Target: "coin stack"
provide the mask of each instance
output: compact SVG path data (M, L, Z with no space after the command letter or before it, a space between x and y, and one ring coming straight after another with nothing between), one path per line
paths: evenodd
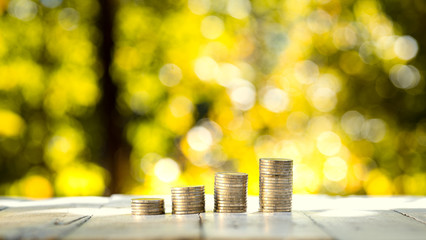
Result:
M160 198L135 198L131 200L131 207L132 215L156 215L163 214L165 213L164 204L164 199Z
M215 177L214 200L214 212L223 213L239 213L246 212L247 208L247 190L248 174L244 173L232 172L223 172L221 173L216 173Z
M172 199L172 214L176 214L180 215L185 214L197 214L205 211L205 203L204 190L204 186L188 186L186 187L174 187L171 189Z
M289 159L277 158L261 158L259 164L260 175L259 184L260 189L259 192L259 203L260 207L259 211L264 212L291 212L293 187L292 188L293 178L293 161Z

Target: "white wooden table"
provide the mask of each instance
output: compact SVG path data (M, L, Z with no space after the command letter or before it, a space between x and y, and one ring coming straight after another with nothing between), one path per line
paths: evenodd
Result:
M206 213L190 215L170 215L171 203L170 196L159 196L165 198L166 215L134 217L130 213L130 199L136 196L122 195L114 195L110 197L85 197L57 198L37 201L15 198L0 197L0 239L32 239L36 238L49 239L59 238L64 239L426 239L426 197L365 197L361 196L343 197L333 197L317 195L294 195L293 200L293 213L271 213L265 214L257 212L258 206L258 198L253 196L248 198L248 212L243 214L220 214L212 213L213 198L210 194L206 196Z

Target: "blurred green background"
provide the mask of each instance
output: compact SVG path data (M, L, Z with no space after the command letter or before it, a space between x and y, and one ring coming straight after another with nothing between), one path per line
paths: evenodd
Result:
M394 194L426 195L426 96L424 75L426 68L426 0L392 0L214 0L163 1L151 0L0 0L0 195L14 195L38 198L57 196L128 194L168 194L170 186L185 184L206 184L206 193L212 193L214 173L218 171L240 171L249 173L249 194L258 194L258 157L285 157L294 159L294 193L361 194L383 195Z

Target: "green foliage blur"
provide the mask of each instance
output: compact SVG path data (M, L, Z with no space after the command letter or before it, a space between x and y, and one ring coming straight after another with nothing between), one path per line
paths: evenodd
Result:
M426 32L422 29L426 18L426 2L419 0L396 1L392 0L215 0L162 1L148 0L86 0L0 0L0 194L39 198L55 196L102 195L116 192L136 194L168 194L170 186L186 184L205 184L207 193L212 193L214 173L220 171L239 171L249 173L249 194L258 194L258 157L281 157L294 159L294 193L359 194L380 195L401 194L426 195L426 95L424 74L426 69Z

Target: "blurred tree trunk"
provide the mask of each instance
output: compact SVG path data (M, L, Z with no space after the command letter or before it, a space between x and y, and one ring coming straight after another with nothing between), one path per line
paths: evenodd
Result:
M102 156L105 166L110 173L111 177L109 187L105 194L121 193L123 184L124 179L119 176L127 176L129 172L129 146L123 138L125 132L124 125L124 120L117 110L116 100L118 95L118 90L111 77L109 71L112 61L112 52L114 45L112 36L113 24L117 3L113 0L100 0L101 11L99 21L99 27L103 35L103 41L100 47L100 57L104 70L100 85L102 89L103 95L99 107L99 111L104 130L103 149Z

